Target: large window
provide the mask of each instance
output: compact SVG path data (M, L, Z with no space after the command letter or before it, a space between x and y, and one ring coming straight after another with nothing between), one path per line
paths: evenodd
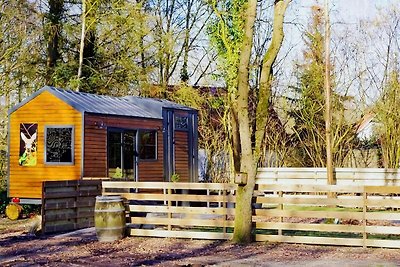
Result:
M73 126L46 126L45 129L45 162L51 164L73 164L74 158L74 130Z
M108 134L108 173L109 177L116 178L122 178L135 179L135 157L137 156L136 149L136 131L112 130Z
M139 132L139 136L140 144L139 153L140 159L147 160L153 160L157 159L157 141L156 143L157 137L157 132L153 130L143 130Z

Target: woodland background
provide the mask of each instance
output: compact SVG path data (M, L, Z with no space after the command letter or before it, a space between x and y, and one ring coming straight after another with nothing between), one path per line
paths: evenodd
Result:
M235 84L237 74L232 66L238 62L237 53L241 43L241 11L245 0L106 0L5 0L0 3L0 92L1 96L0 137L0 168L2 178L6 176L7 156L7 110L45 85L93 93L119 96L132 95L166 98L198 109L200 117L199 126L200 148L204 149L208 159L207 178L213 181L226 181L230 179L225 170L229 167L229 116L226 94L231 84ZM399 57L400 47L400 4L385 4L374 15L350 24L341 17L332 0L331 49L330 53L332 74L331 79L333 95L333 153L335 167L375 167L398 168L400 161L400 97ZM291 15L286 17L284 46L274 66L273 91L269 100L269 120L263 144L263 154L259 166L325 167L324 76L325 68L323 40L325 35L323 13L319 1L308 1L307 12L296 17L300 1L293 1L289 11ZM259 1L250 68L250 88L256 96L262 66L262 57L271 39L272 1ZM1 187L5 188L4 178Z

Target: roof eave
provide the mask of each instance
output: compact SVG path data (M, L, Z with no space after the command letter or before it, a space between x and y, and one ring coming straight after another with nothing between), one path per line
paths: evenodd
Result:
M50 87L49 86L45 86L35 92L31 95L27 97L22 101L12 107L8 110L8 114L9 116L14 112L32 100L38 96L43 92L45 91L49 91Z
M112 114L104 113L89 111L84 111L84 114L91 115L107 116L120 117L132 118L141 119L161 120L164 119L161 117L153 117L145 116L147 117L141 116L126 115L118 114Z

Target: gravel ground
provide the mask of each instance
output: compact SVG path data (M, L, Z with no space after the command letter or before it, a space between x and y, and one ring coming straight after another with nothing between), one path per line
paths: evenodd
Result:
M258 242L247 245L238 245L225 241L192 240L186 239L128 237L118 241L106 243L98 242L93 228L83 230L72 233L52 236L35 236L27 233L30 223L29 219L12 222L4 218L0 218L0 266L312 266L341 266L400 266L400 250L396 249L364 248L324 246L300 245Z

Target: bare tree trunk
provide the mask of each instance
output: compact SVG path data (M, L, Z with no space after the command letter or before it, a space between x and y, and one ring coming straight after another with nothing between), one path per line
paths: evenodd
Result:
M142 80L143 80L146 75L146 65L145 46L145 33L141 32L140 35L140 53L141 63L140 61L141 70L140 74L142 75L141 80ZM143 0L136 0L136 1L138 4L142 4L141 8L144 10L140 12L146 12L145 8L146 10L145 4ZM140 24L140 28L143 29L145 25L145 24L142 17L138 23ZM139 96L142 96L142 89L139 89ZM140 82L141 83L142 81L140 81Z
M187 83L189 79L188 66L189 47L190 29L190 20L191 12L192 2L193 1L189 0L187 2L187 7L188 9L186 14L185 23L185 34L183 48L184 52L183 61L183 65L181 71L180 77L182 82Z
M171 77L171 66L173 47L170 46L173 44L169 43L173 40L168 40L169 44L168 43L168 48L164 55L162 56L166 59L164 59L164 71L163 84L164 90L167 90L168 84L169 86L169 81ZM166 15L166 33L170 33L172 29L171 28L173 21L173 13L175 10L175 0L167 0Z
M334 175L333 157L332 144L332 112L331 93L330 70L330 34L329 11L329 6L328 1L330 0L325 0L325 83L326 105L326 117L325 121L326 137L326 145L327 161L326 163L328 184L332 185L337 183L336 182Z
M83 59L83 56L85 44L85 40L86 22L86 0L82 0L82 19L81 38L80 42L79 59L79 65L77 79L78 77L78 85L76 89L76 91L79 91L80 84L80 80L82 75Z

